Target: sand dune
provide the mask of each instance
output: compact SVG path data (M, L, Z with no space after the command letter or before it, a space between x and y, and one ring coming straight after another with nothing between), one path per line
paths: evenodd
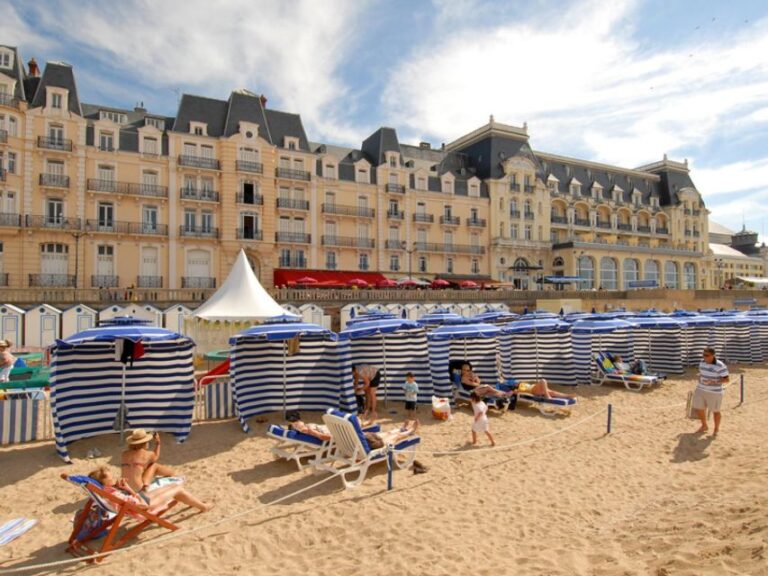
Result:
M684 418L682 402L694 383L694 371L668 381L657 389L638 394L616 387L578 387L579 403L571 417L546 418L526 407L490 419L500 449L492 451L469 449L470 409L461 407L448 422L435 421L422 406L422 442L418 459L430 468L425 475L396 471L393 492L386 491L386 465L375 468L361 488L344 491L336 478L274 505L268 504L323 480L325 476L297 471L294 465L272 459L264 432L267 424L255 424L256 434L246 436L233 420L196 426L187 444L163 443L163 459L183 471L190 490L217 505L210 514L187 514L182 527L199 530L161 543L161 530L149 530L139 541L148 545L110 558L97 568L76 564L59 568L64 573L86 570L100 574L224 573L300 575L315 574L474 574L621 575L768 574L768 496L764 488L768 471L765 447L768 425L768 367L731 368L734 375L745 374L748 403L738 408L738 386L732 386L726 398L722 432L719 437L693 435L697 423ZM102 462L115 465L119 449L115 435L77 442L71 448L74 465L63 465L50 442L0 450L0 520L18 516L38 517L40 525L0 551L0 570L69 559L64 551L73 513L83 503L77 490L58 478L61 472L84 473ZM598 415L558 434L528 445L508 446L572 426L593 414ZM610 402L614 407L613 433L605 436L605 406ZM402 421L402 406L390 406L383 424ZM96 447L108 457L85 460L87 450ZM214 526L210 524L245 511L250 513ZM457 449L459 454L436 456L429 453Z

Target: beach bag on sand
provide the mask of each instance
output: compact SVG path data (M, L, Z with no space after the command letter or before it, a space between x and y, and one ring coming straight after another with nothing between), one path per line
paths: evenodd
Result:
M432 396L432 414L435 419L442 420L448 420L451 416L450 400L447 398L443 398L435 396Z
M107 512L100 507L95 505L88 507L86 501L86 506L81 510L76 512L73 519L73 523L76 527L80 519L83 514L88 514L76 537L78 541L83 541L100 538L106 534L107 530L106 523L109 519Z
M694 420L698 420L698 416L693 406L693 398L694 392L690 390L687 394L686 409L686 418ZM706 417L709 418L710 412L707 408L706 413Z

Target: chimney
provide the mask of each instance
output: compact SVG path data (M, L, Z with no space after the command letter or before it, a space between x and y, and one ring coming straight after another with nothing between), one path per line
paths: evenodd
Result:
M265 108L268 100L264 94L259 95L259 99L263 108Z
M40 73L38 65L34 57L32 57L28 63L28 68L29 76L34 77L39 77Z
M419 143L419 148L423 150L430 150L431 148L431 144L428 142L423 141Z

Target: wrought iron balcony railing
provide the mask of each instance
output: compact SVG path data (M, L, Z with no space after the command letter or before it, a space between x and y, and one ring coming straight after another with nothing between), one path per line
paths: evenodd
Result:
M400 210L388 210L387 215L389 219L403 220L404 218L404 211Z
M86 230L92 232L96 232L139 235L153 235L168 236L168 228L167 224L161 224L150 222L134 222L98 219L88 219L86 222Z
M464 245L448 243L433 243L417 242L413 245L418 251L425 252L459 253L462 254L485 254L485 247L477 245Z
M371 218L375 216L375 209L370 207L341 205L333 203L323 203L321 207L323 213L360 217L364 217Z
M46 216L26 215L22 217L24 225L29 228L45 228L65 230L81 230L81 222L80 218L72 218L60 216Z
M587 218L575 218L574 220L574 224L578 226L590 226L590 220Z
M91 287L96 288L113 288L119 286L119 277L114 275L91 275Z
M181 166L216 170L220 170L220 164L219 160L212 158L202 156L190 155L180 155L178 158L178 162Z
M0 105L15 108L19 108L19 100L11 94L4 92L0 92Z
M403 185L392 183L388 183L386 186L386 191L392 193L398 193L402 194L405 193L405 186Z
M430 214L422 213L413 213L413 222L431 223L435 222L434 221L434 215Z
M136 286L139 288L163 288L163 276L141 275L137 276L137 281Z
M37 140L37 144L38 148L60 151L71 152L73 147L72 141L71 139L55 138L39 136Z
M219 202L219 194L214 190L206 188L201 188L195 187L185 186L180 189L180 197L183 199L195 200L213 202Z
M70 287L75 288L75 276L67 274L29 274L29 287Z
M252 193L246 194L242 192L238 192L236 195L236 203L250 205L263 205L264 201L263 195L256 193Z
M135 183L125 182L108 179L101 179L89 178L87 181L87 189L93 191L114 193L124 195L134 195L150 197L168 197L168 188L157 184Z
M567 224L568 222L567 216L551 215L550 220L551 223L562 224Z
M444 215L440 217L440 223L444 225L449 225L458 226L460 223L460 217L456 216L448 216Z
M212 277L190 277L186 276L182 278L182 288L211 289L215 289L216 285L216 278Z
M307 244L311 242L311 234L306 233L292 232L278 231L275 235L275 242L296 243L305 243Z
M343 236L335 236L323 235L321 238L322 245L331 246L367 248L375 248L375 240L370 238L351 237Z
M259 162L250 161L244 160L236 160L236 170L246 172L262 174L263 172L263 164Z
M182 225L180 228L179 235L185 237L214 238L219 238L219 228L204 226L190 226Z
M466 221L467 226L474 227L486 227L487 225L487 220L483 218L467 218Z
M276 176L280 178L307 181L311 181L311 173L307 171L303 170L280 167L276 167Z
M70 182L70 178L66 175L46 173L41 173L39 176L39 182L41 186L53 187L62 188L69 188Z
M259 241L263 240L263 231L250 228L242 228L237 228L236 234L237 239L248 240L255 240Z
M282 198L278 197L276 203L277 207L281 208L303 210L309 210L309 201L305 200L289 198Z

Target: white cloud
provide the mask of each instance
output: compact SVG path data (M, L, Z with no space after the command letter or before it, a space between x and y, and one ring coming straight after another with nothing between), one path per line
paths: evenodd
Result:
M168 0L161 2L139 0L110 4L110 10L101 10L102 3L91 0L88 4L60 2L53 11L50 4L35 8L39 25L52 32L61 43L85 47L91 56L136 78L142 83L160 91L180 87L199 94L225 99L233 88L243 87L262 92L283 110L300 113L306 124L319 126L321 134L310 134L316 138L343 118L343 98L348 89L339 78L339 66L348 55L360 29L353 24L366 7L366 2L347 3L340 0L327 0L321 3L305 0L295 2L235 0L212 3L199 0Z

